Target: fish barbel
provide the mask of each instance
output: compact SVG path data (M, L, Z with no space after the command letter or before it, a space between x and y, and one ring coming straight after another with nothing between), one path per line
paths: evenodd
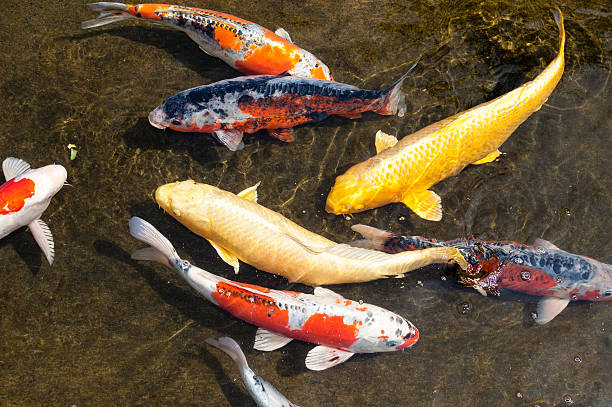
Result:
M344 174L338 177L326 201L326 211L334 214L356 213L395 202L402 202L419 216L427 220L438 221L442 218L441 197L428 188L445 178L456 175L469 164L482 164L493 161L501 154L498 148L512 133L515 129L544 104L562 76L564 68L564 49L565 35L562 16L559 10L554 10L554 17L560 31L560 45L558 55L535 79L495 99L428 126L398 141L395 137L378 132L376 136L377 155L352 167Z
M92 10L100 13L99 18L82 22L82 28L87 29L130 18L135 18L165 25L184 31L205 53L222 60L235 69L249 75L267 74L276 75L286 73L296 76L333 80L328 67L314 55L294 44L285 29L279 29L275 33L257 24L229 14L198 8L164 4L127 4L115 2L97 2L86 5Z
M509 241L483 241L476 239L458 239L443 241L415 236L400 236L365 225L353 225L351 229L363 235L366 239L350 243L353 245L383 251L387 253L398 253L408 250L419 250L435 247L456 247L468 262L468 268L459 272L460 282L473 288L483 295L489 293L498 296L502 288L542 297L538 304L536 322L542 324L549 322L564 309L570 301L583 300L597 301L612 300L612 266L587 257L566 252L546 240L537 239L532 246Z
M173 246L158 230L141 218L133 217L128 224L132 236L151 246L134 252L132 258L138 260L152 260L176 271L193 288L213 304L223 309L235 317L259 327L256 334L254 348L263 351L277 350L295 339L317 344L306 356L306 367L312 370L323 370L346 361L356 353L367 353L388 352L405 349L415 344L419 338L419 330L408 321L396 314L375 305L349 300L326 288L316 287L313 294L271 289L255 285L241 283L217 276L180 258Z
M221 256L238 274L239 259L263 271L283 276L292 282L298 282L314 286L329 284L363 282L393 276L400 276L409 271L434 263L444 263L454 260L462 267L466 265L465 261L455 248L435 248L422 251L408 252L392 255L372 250L351 247L345 244L339 244L307 230L279 214L256 203L257 198L256 185L243 191L237 195L210 185L189 180L162 185L156 190L155 199L164 210L193 232L207 239Z

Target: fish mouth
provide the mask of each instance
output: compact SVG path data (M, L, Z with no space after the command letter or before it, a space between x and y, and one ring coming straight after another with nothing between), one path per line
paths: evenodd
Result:
M419 332L417 328L413 327L408 335L407 334L408 338L404 337L405 339L404 343L398 346L398 350L404 349L410 347L416 343L419 339Z
M155 199L158 204L164 211L169 212L172 203L171 196L171 184L166 184L157 188L155 192Z
M166 128L167 127L160 124L163 121L158 119L161 114L160 111L160 107L159 107L150 112L148 116L149 123L154 127L162 130Z

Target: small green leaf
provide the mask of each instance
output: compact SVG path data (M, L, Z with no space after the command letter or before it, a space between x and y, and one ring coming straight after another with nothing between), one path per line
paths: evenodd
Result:
M70 149L70 160L74 160L76 158L77 154L77 150L75 149Z

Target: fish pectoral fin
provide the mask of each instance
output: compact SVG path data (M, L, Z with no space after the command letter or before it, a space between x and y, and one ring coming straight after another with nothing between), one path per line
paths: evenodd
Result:
M315 287L314 290L313 294L316 296L323 297L330 297L339 299L343 299L345 298L341 295L329 289L321 287Z
M318 371L324 370L344 362L355 354L351 352L319 345L308 352L305 362L307 369Z
M230 130L218 130L213 133L216 138L225 146L232 151L236 151L244 148L244 144L242 140L244 133L240 131Z
M26 162L18 158L12 157L7 157L3 162L2 167L6 182L30 170L30 165Z
M351 119L355 119L363 117L361 113L335 113L335 115Z
M431 190L426 190L421 192L407 194L403 197L402 202L419 216L427 220L434 221L440 221L442 217L441 197Z
M385 245L389 239L395 236L391 233L386 231L362 224L356 224L351 226L352 230L362 235L364 239L347 243L352 246L383 251Z
M539 324L544 324L550 321L566 308L570 300L569 298L565 299L552 297L544 297L538 302L537 307L537 314L535 318L535 322Z
M275 31L275 34L291 43L293 43L293 42L289 34L284 28L280 27Z
M380 130L376 133L375 140L375 146L377 154L393 146L398 142L397 138L391 135L385 133Z
M258 198L257 189L261 182L259 182L253 186L250 187L245 189L237 194L237 196L239 196L245 199L250 200L256 203Z
M562 250L557 247L557 246L550 242L546 240L540 238L536 238L534 242L534 245L539 246L541 246L548 249L555 250Z
M235 274L239 274L239 261L237 257L234 253L209 239L207 239L210 243L215 249L220 257L228 264L234 268Z
M271 136L285 142L291 142L295 141L294 133L292 128L280 128L276 129L269 129L267 130L270 136Z
M502 153L499 150L495 150L483 158L477 161L472 163L472 165L478 165L487 163L495 161Z
M54 260L54 242L52 234L49 228L43 220L39 219L34 220L36 221L31 222L28 226L37 243L43 252L47 259L50 265L52 265Z
M272 351L280 348L284 346L294 339L267 330L263 328L258 328L256 334L255 338L254 349L261 351Z

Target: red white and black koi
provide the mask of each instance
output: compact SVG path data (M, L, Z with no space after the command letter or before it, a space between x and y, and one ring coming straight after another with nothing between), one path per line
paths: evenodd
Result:
M363 247L375 248L389 253L443 246L457 248L468 263L468 268L459 272L460 282L473 287L483 295L490 293L497 296L502 288L544 297L539 302L535 321L541 324L547 323L562 311L571 300L590 300L595 301L612 300L612 266L587 257L565 252L546 240L537 239L534 245L528 245L507 241L483 241L476 239L459 239L443 241L414 236L400 236L364 225L354 225L352 229L363 235L367 240L358 241L353 244Z
M417 328L397 314L376 306L346 299L328 289L316 287L313 295L289 291L274 290L259 286L235 282L215 275L197 267L180 258L170 242L149 223L140 218L134 217L129 222L130 232L135 238L152 246L133 253L132 258L139 260L153 260L177 271L191 286L208 300L236 317L259 327L256 336L254 348L263 351L273 351L296 339L320 345L309 351L306 360L306 367L312 370L323 370L343 362L356 353L388 352L407 348L417 342L419 335Z
M232 151L243 148L242 138L244 133L253 133L264 128L274 137L287 142L294 141L292 127L305 123L318 122L331 115L337 115L352 118L359 118L363 112L371 111L384 115L394 115L403 116L406 108L404 96L399 89L407 73L386 90L364 90L350 85L325 80L287 76L270 76L264 75L239 77L189 89L172 96L150 113L149 121L153 126L161 129L168 128L178 131L212 133Z
M130 18L135 18L173 27L184 32L199 45L200 49L211 56L219 58L232 67L248 75L259 74L277 75L285 73L296 76L333 80L328 67L314 55L294 44L286 31L281 28L273 32L257 24L226 13L192 7L163 4L127 4L115 2L97 2L86 5L91 9L100 13L99 18L82 22L82 28L87 29Z
M28 226L36 241L42 250L50 265L54 259L54 243L52 235L47 225L39 218L49 205L51 199L64 185L68 174L62 165L50 165L36 169L31 169L29 164L17 158L10 157L4 160L2 167L6 182L0 186L0 239L21 227Z
M254 373L249 367L245 356L240 347L232 338L227 337L223 337L216 340L210 338L206 339L207 343L221 350L231 357L236 363L240 371L241 377L249 393L259 407L300 407L291 402L272 385L264 379Z

